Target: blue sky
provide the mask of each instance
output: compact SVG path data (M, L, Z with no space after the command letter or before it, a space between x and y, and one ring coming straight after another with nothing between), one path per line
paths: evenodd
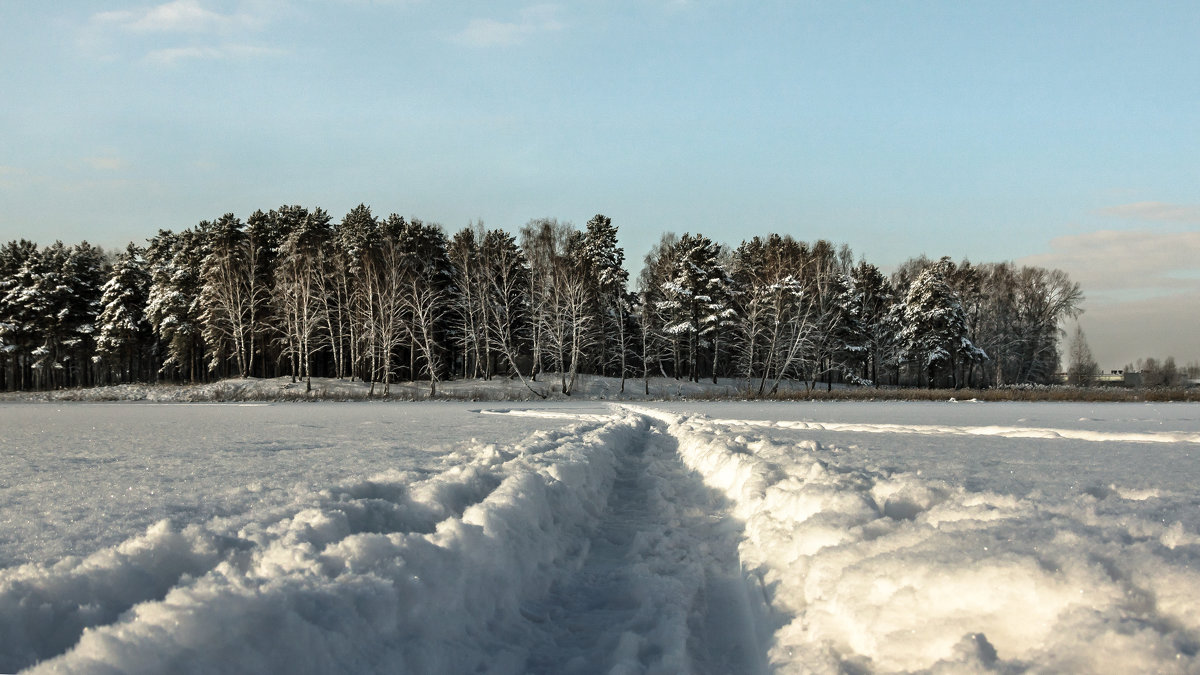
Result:
M629 257L638 261L663 231L698 231L729 244L770 231L845 243L885 268L920 253L981 261L1013 260L1065 268L1089 295L1082 325L1105 368L1148 355L1200 361L1200 6L1193 2L725 2L652 0L545 4L416 0L223 0L0 2L0 242L19 237L116 246L233 211L241 216L287 203L322 206L337 218L362 201L382 216L393 211L458 229L473 219L514 231L532 218L549 216L581 225L599 211L614 218Z

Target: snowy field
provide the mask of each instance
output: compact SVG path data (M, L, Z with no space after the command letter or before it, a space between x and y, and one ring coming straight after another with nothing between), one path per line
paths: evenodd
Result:
M0 672L586 673L945 672L1200 672L1200 404L806 403L577 403L296 403L286 404L0 403Z

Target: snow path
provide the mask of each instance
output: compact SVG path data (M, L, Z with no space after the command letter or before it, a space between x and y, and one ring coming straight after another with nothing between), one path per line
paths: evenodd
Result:
M757 629L761 621L761 595L751 596L736 553L742 526L729 515L729 502L681 464L675 439L655 427L620 457L608 505L588 545L588 555L582 568L558 585L539 605L525 608L526 616L546 626L547 638L534 653L528 665L530 672L559 673L607 672L616 673L743 673L747 675L766 672L764 654Z
M327 487L287 507L270 508L251 520L216 519L179 528L165 520L115 547L48 566L28 564L0 572L0 671L71 673L359 672L618 673L766 673L762 595L741 571L738 553L741 524L729 515L729 501L684 466L666 426L647 417L606 408L607 415L577 413L586 421L564 430L538 432L514 446L469 446L442 472L391 471L363 481Z

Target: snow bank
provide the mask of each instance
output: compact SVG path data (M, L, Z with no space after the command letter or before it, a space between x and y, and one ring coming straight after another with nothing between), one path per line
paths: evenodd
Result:
M741 563L758 575L763 592L777 616L771 664L784 672L906 671L925 670L937 672L1037 670L1043 672L1197 672L1200 668L1200 610L1194 602L1200 589L1200 541L1180 523L1150 521L1118 493L1084 493L1059 502L966 489L911 473L886 471L814 442L781 443L760 425L644 411L669 423L683 461L733 500L735 514L746 522Z
M256 519L235 532L223 532L221 520L177 531L164 521L140 537L82 560L68 560L49 568L29 565L0 572L0 628L7 651L0 654L0 670L11 671L42 661L32 672L222 672L519 672L525 662L531 622L522 620L522 606L542 598L552 584L577 567L586 552L586 536L605 507L615 475L615 454L634 440L646 421L628 417L567 431L541 432L508 449L482 444L463 451L456 467L423 479L417 472L393 472L314 493L309 503L282 517Z
M934 435L967 436L993 436L1007 438L1053 439L1068 439L1097 442L1174 443L1200 443L1200 433L1176 431L1150 432L1121 432L1079 429L996 426L971 426L817 422L784 420L774 422L739 420L713 420L718 423L722 422L797 430Z

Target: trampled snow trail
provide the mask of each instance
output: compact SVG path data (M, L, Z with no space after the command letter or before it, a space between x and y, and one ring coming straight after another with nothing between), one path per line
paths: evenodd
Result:
M588 552L581 569L559 582L541 602L525 608L525 615L546 628L527 665L532 673L765 673L765 647L760 633L765 613L761 596L743 575L737 552L742 526L729 515L729 502L681 464L674 438L653 427L619 456L614 484L603 515L588 542Z
M72 673L404 672L571 673L765 673L762 595L742 574L737 551L742 527L730 517L727 499L683 466L665 425L644 416L604 408L605 415L578 414L583 422L563 431L541 431L512 446L469 445L447 457L441 472L387 471L365 481L326 486L288 505L233 522L221 519L178 526L164 520L140 536L82 559L68 558L53 566L27 565L0 571L0 671Z

